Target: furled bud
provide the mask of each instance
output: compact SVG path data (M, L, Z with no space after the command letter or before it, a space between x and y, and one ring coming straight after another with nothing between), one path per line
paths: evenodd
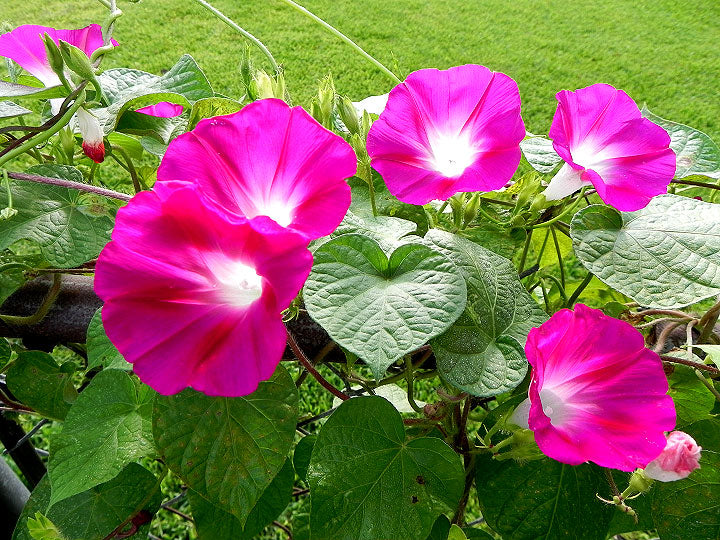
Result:
M338 110L341 118L350 133L359 135L362 133L361 129L360 120L357 112L351 100L345 96L341 96L338 101Z
M660 455L648 464L644 471L647 477L664 482L679 480L687 477L694 470L700 467L699 462L702 449L691 436L681 431L673 431L667 437L667 443Z
M273 79L263 70L257 70L254 75L253 81L253 85L254 92L258 99L272 98L275 97Z
M86 53L80 49L64 41L60 40L60 52L64 61L68 68L84 80L93 81L95 80L95 71Z
M64 79L64 71L65 67L62 55L57 45L46 32L43 36L48 62L53 71L62 79Z
M83 108L79 108L76 114L78 128L83 139L82 147L85 155L97 163L103 163L105 156L105 150L103 138L104 133L97 118L90 112Z
M323 78L320 82L317 100L319 115L316 119L326 128L330 128L332 124L332 115L335 105L336 93L334 83L331 76L328 75L327 77Z

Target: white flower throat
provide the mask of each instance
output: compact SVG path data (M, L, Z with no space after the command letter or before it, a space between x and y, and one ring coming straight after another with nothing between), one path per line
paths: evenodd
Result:
M430 159L431 165L436 171L447 177L452 178L460 176L474 161L478 151L473 146L468 137L462 134L454 135L437 135L429 138L432 155Z

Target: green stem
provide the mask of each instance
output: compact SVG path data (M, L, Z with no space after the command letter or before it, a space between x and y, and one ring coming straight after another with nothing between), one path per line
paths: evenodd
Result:
M127 170L131 177L135 193L138 193L143 190L141 185L135 168L133 163L131 159L125 150L122 147L117 146L113 147L113 152L117 151L123 158L127 166Z
M524 269L529 249L531 242L533 231L533 229L530 229L527 234L521 257L518 273L521 273Z
M194 0L199 4L208 10L219 19L242 35L262 51L270 63L275 73L279 73L280 69L269 49L257 38L252 34L241 27L235 22L205 0Z
M568 308L572 308L572 307L582 292L587 286L593 278L593 274L589 272L588 273L582 282L578 286L572 294L568 301L567 306Z
M696 375L706 388L714 395L716 400L720 403L720 393L715 387L712 381L707 380L704 376L700 370L696 369L694 371Z
M410 355L405 355L405 364L406 370L405 370L407 385L407 398L409 403L413 409L418 413L423 414L423 409L414 401L413 374L413 367L412 360Z
M545 309L548 314L551 312L551 309L548 296L548 291L546 287L545 282L543 278L539 279L541 289L543 294L543 298L545 306Z
M61 179L21 173L8 172L8 177L18 180L54 185L87 192L128 202L133 196L107 189L82 183Z
M3 169L2 171L3 181L6 191L8 201L7 204L7 208L13 210L13 197L7 170Z
M279 0L308 17L317 23L349 45L357 52L383 72L396 83L401 83L402 81L389 69L363 49L348 37L328 23L305 8L292 0Z
M702 328L701 334L698 341L700 343L706 342L712 333L715 325L720 315L720 300L715 305L710 308L700 320L699 324Z
M587 190L587 186L582 188L580 193L570 206L566 208L559 214L553 218L545 222L540 223L532 226L532 229L546 227L560 220L568 214L573 212L579 205L583 200L584 195L586 190Z
M81 107L85 100L85 92L81 91L72 106L59 118L57 122L46 130L38 133L20 145L12 149L0 157L0 168L10 160L45 142L57 133L68 124L75 113Z
M672 183L677 184L687 185L707 188L716 190L720 190L720 185L707 183L705 182L690 180L677 179L672 181Z
M556 233L555 228L551 225L550 229L555 247L560 271L560 279L562 284L563 290L566 283L565 276L565 272L564 267L563 260Z
M39 308L33 315L25 316L0 315L0 320L7 324L16 326L37 324L42 321L52 307L59 294L61 286L62 274L53 274L53 283L45 298Z
M568 300L564 285L555 276L551 275L548 275L543 278L544 279L546 278L552 280L557 286L564 303L562 304L564 305L566 304Z
M369 188L370 202L373 216L377 217L378 213L376 203L376 197L373 179L372 180L372 175L368 184Z
M508 223L503 222L497 219L496 219L491 215L480 205L478 208L479 213L488 220L494 223L503 227L507 227Z

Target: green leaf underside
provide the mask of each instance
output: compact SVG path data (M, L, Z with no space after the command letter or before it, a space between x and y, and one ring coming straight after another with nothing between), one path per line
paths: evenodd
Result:
M47 474L40 482L33 492L21 515L13 535L13 540L33 540L27 529L27 518L33 516L39 511L51 520L67 540L103 540L119 526L140 512L145 511L152 515L159 509L162 498L159 483L154 475L142 466L133 463L129 465L110 481L50 506L50 483ZM149 523L138 528L137 533L129 537L134 540L147 538ZM129 525L122 530L129 529Z
M90 200L80 191L62 187L22 181L14 181L11 186L14 207L19 213L10 219L0 221L0 249L5 249L18 240L27 239L36 242L39 246L45 259L51 265L65 268L77 266L96 257L110 239L110 232L113 226L113 219L104 215L93 215L85 202ZM82 173L73 167L61 165L37 165L29 169L27 173L79 182L83 181ZM0 206L7 205L7 196L4 190L0 190Z
M688 478L672 482L655 482L652 494L652 508L654 522L660 537L664 540L713 539L720 538L720 452L703 448L699 469L690 474Z
M428 437L405 440L405 431L400 415L388 401L376 396L354 398L343 403L323 426L314 448L308 475L312 496L311 524L312 538L318 540L362 540L400 538L404 540L426 540L439 514L454 509L464 488L463 466L458 455L440 439Z
M720 149L709 136L698 130L685 125L664 119L651 112L644 106L641 112L643 116L667 131L671 139L670 147L676 154L676 167L675 178L681 178L693 175L702 175L720 179Z
M342 222L332 234L315 241L312 248L313 251L330 240L345 234L359 234L371 238L377 242L385 253L390 253L402 243L407 243L412 239L417 237L407 237L416 231L417 223L403 219L386 216L366 216L362 217L348 211Z
M160 76L133 69L125 68L109 69L98 77L105 96L109 103L108 107L93 110L106 133L112 131L116 126L121 115L130 108L139 108L165 101L190 107L194 102L203 98L213 97L214 93L207 79L192 57L184 54L177 63L166 73Z
M61 86L51 87L50 88L29 86L5 81L0 81L0 98L16 98L31 97L34 99L46 99L63 97L64 90Z
M221 509L233 514L242 525L265 489L280 470L292 445L298 414L298 396L293 380L283 366L279 366L272 378L261 383L256 391L248 396L235 398L210 397L189 389L173 396L156 396L153 418L153 429L156 445L167 465L195 491Z
M63 366L59 366L51 355L38 351L25 351L20 353L7 371L7 385L16 398L41 414L55 420L63 420L69 412L72 404L77 398L78 394L72 382L72 374L74 367L71 362Z
M463 311L466 301L466 287L463 279L445 256L423 245L407 244L396 249L389 258L375 240L361 235L347 234L327 242L315 251L313 270L304 287L304 299L309 313L329 334L339 344L362 358L372 369L376 378L380 378L388 366L404 355L416 349L448 328Z
M443 334L432 340L431 344L436 357L438 368L445 378L454 385L474 395L483 396L497 395L515 387L524 379L528 366L522 347L530 329L543 323L548 318L526 291L517 276L517 272L510 261L467 240L447 232L433 229L424 238L453 261L466 281L468 293L467 307L459 319Z
M219 508L192 490L188 491L195 526L200 540L250 540L260 533L264 528L282 512L290 501L295 476L291 460L287 459L282 468L262 494L260 498L250 512L244 527L235 516Z
M596 493L606 496L609 489L600 469L592 465L569 466L547 458L522 464L512 461L498 461L484 455L476 466L476 487L482 514L492 529L502 535L503 540L565 539L604 540L615 509L601 503L595 498Z
M0 119L8 118L17 117L32 113L32 111L14 103L10 101L0 101Z
M533 168L542 173L549 173L553 171L562 160L562 159L555 151L551 140L540 136L533 136L521 141L520 146L524 156Z
M151 422L152 402L155 393L148 387L139 383L126 373L118 370L106 370L97 374L83 391L67 415L61 432L53 440L48 468L52 489L51 504L58 502L113 478L128 464L139 458L154 453Z
M104 369L109 369L132 370L132 364L126 361L107 336L104 330L101 317L101 307L93 315L88 327L86 344L88 361L88 370L100 367Z
M720 293L720 206L693 199L672 195L660 195L652 199L646 208L633 213L621 213L607 206L593 205L585 208L574 216L571 226L571 234L576 254L586 268L607 284L646 307L667 308L683 307Z

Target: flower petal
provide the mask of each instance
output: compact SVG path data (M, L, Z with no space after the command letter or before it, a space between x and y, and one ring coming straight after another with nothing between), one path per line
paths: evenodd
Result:
M170 144L158 171L159 183L175 180L189 180L197 182L205 194L227 211L250 218L267 215L281 225L301 232L311 239L329 234L339 225L350 205L350 188L344 180L356 172L356 159L354 151L343 139L322 127L300 107L291 108L281 100L267 99L249 104L237 113L201 121L192 131L178 137Z
M175 104L168 102L159 102L159 103L134 110L136 112L160 118L169 118L176 117L182 114L183 110L183 105Z

